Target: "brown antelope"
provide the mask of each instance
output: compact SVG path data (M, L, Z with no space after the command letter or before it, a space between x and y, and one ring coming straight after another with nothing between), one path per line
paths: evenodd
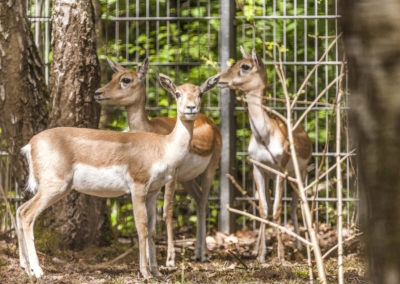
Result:
M33 239L33 229L35 220L42 211L69 193L72 189L87 194L102 197L115 197L130 193L132 198L134 216L139 238L140 271L145 278L159 275L157 265L153 236L155 232L156 212L156 199L161 187L174 178L177 168L187 156L193 132L195 121L199 114L202 94L212 88L218 83L219 76L210 77L200 87L188 84L177 87L167 76L160 74L159 78L162 86L168 90L177 100L177 117L174 129L167 135L143 132L133 133L124 133L109 131L78 128L63 127L46 130L34 136L23 149L28 159L29 167L28 189L32 192L37 192L33 198L17 209L17 220L20 263L29 275L40 277L43 273L38 260Z
M197 228L197 238L195 254L195 260L206 261L206 220L207 206L209 190L212 184L214 176L221 152L221 136L218 128L209 118L200 113L194 124L193 136L189 151L181 165L177 170L177 181L181 182L184 188L194 199L196 203L198 227ZM161 134L169 134L173 129L177 118L160 117L156 117L149 120L145 108L146 92L144 79L148 69L148 60L146 58L137 72L127 70L120 65L107 58L109 65L115 73L109 83L95 92L95 98L100 104L119 105L125 106L127 113L129 126L131 131L146 131ZM166 221L168 237L168 248L166 265L170 267L175 265L175 256L173 232L173 200L175 188L175 184L173 180L166 184L164 203L164 216ZM196 92L196 87L193 85L187 84L180 87L184 92ZM195 180L199 176L201 180L201 190L197 185Z
M294 170L290 153L286 126L281 120L270 117L262 107L267 85L267 75L265 67L262 61L253 48L251 55L246 52L241 45L241 51L244 59L239 61L224 72L220 73L219 87L243 91L248 104L249 118L252 134L248 147L249 155L254 159L276 169L283 171L287 171L290 176L294 176ZM273 217L276 222L280 224L281 208L281 202L283 186L283 180L280 176L276 176L265 172L254 164L253 173L259 199L259 211L262 218L267 218L271 202L269 188L269 182L271 178L275 178L275 198L273 206ZM311 157L312 151L312 143L304 129L300 125L294 132L295 147L303 177L305 177L307 170L307 165ZM260 229L256 250L258 262L265 262L266 248L265 229L265 225L261 222ZM296 232L298 233L298 225L297 210L298 196L292 193L291 211L291 215ZM284 255L284 250L280 234L278 231L278 258L283 261ZM299 241L296 246L300 247Z

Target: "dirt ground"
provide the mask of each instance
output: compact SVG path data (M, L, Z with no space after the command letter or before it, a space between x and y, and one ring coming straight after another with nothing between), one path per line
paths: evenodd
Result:
M177 239L176 244L176 268L170 270L164 266L166 257L166 246L164 237L160 235L157 241L157 250L159 267L162 277L145 282L140 276L138 264L138 251L136 242L132 245L130 240L121 239L106 247L89 247L82 251L57 250L53 252L45 249L38 249L40 262L45 274L40 280L29 278L19 266L18 251L13 240L0 240L0 283L140 283L144 282L151 283L307 283L309 279L305 247L299 251L295 248L293 239L285 236L285 262L281 263L277 261L275 252L274 233L271 229L268 234L268 257L265 264L258 264L252 254L256 239L254 232L244 230L229 236L217 233L207 237L207 243L210 261L206 263L200 263L192 261L194 246L194 239ZM369 283L365 278L365 265L360 255L360 244L356 241L346 244L344 262L345 283ZM334 253L326 261L326 265L329 283L336 283L337 263ZM335 244L334 232L330 230L320 232L323 253ZM314 267L314 279L318 276Z

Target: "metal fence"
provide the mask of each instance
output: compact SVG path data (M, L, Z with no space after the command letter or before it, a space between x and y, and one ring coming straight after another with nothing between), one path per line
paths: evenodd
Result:
M283 0L245 1L243 9L232 0L189 0L185 1L151 0L142 1L116 0L101 0L99 4L102 44L98 47L101 60L106 55L119 61L128 68L132 68L147 56L150 60L150 69L146 84L148 92L147 106L150 116L175 115L175 108L156 80L156 74L160 72L168 74L179 84L185 82L199 84L208 76L215 74L219 68L225 69L230 58L235 59L240 45L248 49L255 47L263 57L269 77L268 104L276 110L285 112L284 105L277 100L283 96L280 85L272 65L277 56L276 43L284 47L283 63L288 81L288 90L295 94L304 79L325 51L329 44L339 34L337 0L291 1ZM234 224L242 226L254 226L245 218L233 218L225 209L227 203L256 213L256 209L250 206L246 198L240 195L226 178L225 173L233 173L244 188L255 194L250 167L247 161L247 148L250 131L245 103L234 101L234 94L221 96L222 91L214 90L203 99L203 111L219 125L224 138L224 146L220 166L210 196L209 226L215 226L217 212L221 231L228 232L234 228ZM334 141L329 142L326 154L321 153L326 141L332 140L327 129L329 120L333 114L332 107L318 105L313 108L303 124L312 139L314 147L312 161L315 165L315 170L310 172L306 182L313 180L321 160L325 158L326 168L335 163L335 150ZM46 82L49 76L49 58L51 34L51 0L27 0L27 11L31 20L35 39L46 66ZM307 84L303 99L312 100L339 74L342 55L340 43L337 43ZM321 182L316 200L317 209L314 214L317 221L335 225L336 193L334 174L328 174ZM357 222L357 194L356 173L350 156L343 165L344 185L344 212L348 228ZM351 150L345 122L341 157ZM323 100L330 103L334 101L339 88L338 83L327 92ZM284 224L288 222L287 215L290 198L285 187L283 200ZM114 126L125 124L125 118L122 109L116 108L120 118ZM112 75L103 65L102 81L107 82ZM296 116L300 115L307 107L299 103L294 109ZM1 218L0 225L9 223L2 207ZM253 19L260 34L256 33L249 23ZM8 170L5 161L0 171ZM267 56L267 50L273 54L273 60ZM118 206L130 201L118 200ZM2 182L8 190L12 190L9 184ZM342 108L345 114L345 104ZM187 215L193 214L188 210Z

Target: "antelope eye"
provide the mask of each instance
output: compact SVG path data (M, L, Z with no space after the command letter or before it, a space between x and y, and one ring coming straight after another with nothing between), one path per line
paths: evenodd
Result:
M176 98L178 99L181 95L181 93L180 92L176 92L175 95Z
M240 69L246 70L246 71L250 69L251 68L250 65L244 64L243 63L240 67L242 68Z
M122 82L126 84L128 84L132 81L131 80L130 78L122 78L121 81Z

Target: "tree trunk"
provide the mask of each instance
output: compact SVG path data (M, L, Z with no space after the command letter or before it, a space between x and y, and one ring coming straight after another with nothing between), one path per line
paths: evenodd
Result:
M400 30L400 21L398 15L400 8L400 1L385 0L381 1L367 0L358 1L342 1L343 21L345 46L349 64L349 72L352 112L351 117L352 127L358 151L359 183L361 197L362 229L365 233L370 276L373 283L400 283L400 170Z
M94 12L91 0L80 1L56 0L53 2L52 17L52 47L53 53L51 85L52 105L50 116L50 127L67 126L97 128L100 114L100 107L95 101L93 95L100 83L99 66L96 51L96 40ZM64 238L63 243L70 248L81 248L87 244L97 244L103 240L104 230L107 226L105 199L84 195L74 191L53 207L55 225L61 232Z
M20 0L0 1L0 114L1 139L5 141L7 149L11 159L12 176L15 177L20 188L24 187L24 181L27 171L25 160L20 154L21 147L25 145L33 135L45 129L48 117L48 105L49 97L43 74L43 66L35 45L33 39L30 29L30 24L26 16L25 5L25 1Z

